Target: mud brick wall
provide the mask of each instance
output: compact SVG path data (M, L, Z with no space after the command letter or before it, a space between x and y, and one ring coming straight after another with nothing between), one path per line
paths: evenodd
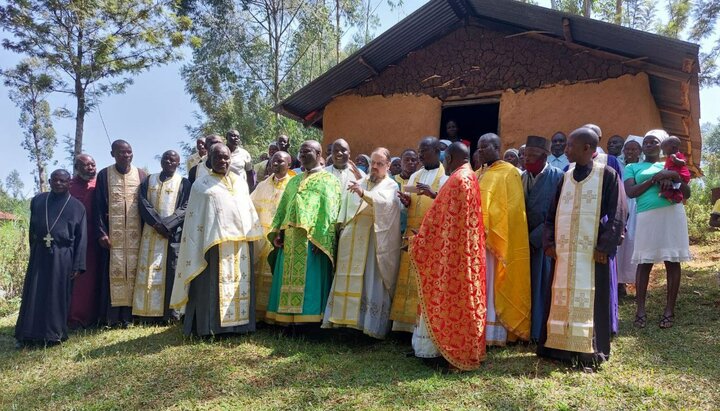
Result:
M487 92L509 89L517 91L535 89L559 83L570 84L590 80L600 80L619 77L625 74L636 74L637 70L626 67L615 61L608 61L578 50L570 49L559 43L544 41L525 36L506 38L507 34L475 26L466 26L451 33L421 50L411 53L396 65L390 66L378 75L356 89L355 93L363 96L403 94L424 94L444 100L449 97L460 97Z

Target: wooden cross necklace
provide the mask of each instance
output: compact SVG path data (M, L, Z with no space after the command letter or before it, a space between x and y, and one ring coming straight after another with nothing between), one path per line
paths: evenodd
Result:
M48 215L48 201L50 194L46 195L45 208L45 214L47 233L43 239L47 248L50 248L54 239L50 233L57 223L65 208L68 203L70 198L70 194L68 192L67 197L65 202L58 215L50 227Z

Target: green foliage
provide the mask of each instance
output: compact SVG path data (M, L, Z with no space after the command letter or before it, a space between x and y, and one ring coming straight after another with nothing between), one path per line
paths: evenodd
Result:
M177 47L186 42L185 34L192 24L188 16L177 16L176 11L177 5L174 0L94 0L78 1L36 0L11 1L0 7L0 25L11 35L1 41L4 48L40 60L45 65L54 69L52 91L70 94L76 98L76 127L73 153L78 154L82 151L83 128L85 114L93 108L102 96L123 92L132 82L132 76L153 66L163 64L180 57Z
M255 156L266 151L268 143L280 133L288 134L295 148L302 140L319 138L317 130L304 128L296 122L281 117L272 110L281 100L329 69L348 54L371 39L379 23L376 13L377 8L384 0L293 1L289 0L199 0L184 2L184 10L195 22L193 30L193 61L181 69L187 91L199 105L201 113L196 116L196 124L189 127L192 138L209 133L223 134L229 129L238 129L243 137L243 145ZM343 47L343 37L350 32L354 32L352 39Z
M686 210L688 221L688 228L691 241L700 244L705 244L718 236L719 232L709 227L709 220L712 207L712 189L720 186L720 121L716 124L706 124L702 127L703 141L703 146L701 162L701 167L704 173L702 178L691 182L692 197L687 201Z
M21 145L28 153L29 160L35 165L34 174L37 192L44 192L48 190L48 163L52 160L54 151L57 141L52 122L50 106L46 99L53 88L55 81L52 75L42 67L41 61L35 58L23 60L14 70L0 71L0 76L4 77L4 85L10 89L9 94L10 98L20 109L19 125L24 129L24 138Z
M17 196L13 197L0 188L0 210L20 218L14 221L0 221L0 315L7 314L8 310L16 310L19 303L29 254L27 231L29 219L29 200L22 199Z

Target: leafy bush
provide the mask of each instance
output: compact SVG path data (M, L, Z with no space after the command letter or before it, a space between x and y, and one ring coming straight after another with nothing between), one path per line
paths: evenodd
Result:
M7 303L11 303L9 310L14 306L21 296L23 283L29 255L29 247L27 239L27 221L25 217L19 220L0 223L0 302ZM4 311L3 304L0 307L0 311Z

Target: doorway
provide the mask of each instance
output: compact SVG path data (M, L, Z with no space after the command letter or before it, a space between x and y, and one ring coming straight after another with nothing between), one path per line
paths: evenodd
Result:
M447 139L446 124L452 120L458 125L458 136L462 139L469 140L471 144L471 153L475 152L478 138L485 133L498 133L499 125L499 109L500 104L498 99L492 99L490 100L474 100L451 102L446 102L443 107L441 118L441 128L439 134L441 139Z

